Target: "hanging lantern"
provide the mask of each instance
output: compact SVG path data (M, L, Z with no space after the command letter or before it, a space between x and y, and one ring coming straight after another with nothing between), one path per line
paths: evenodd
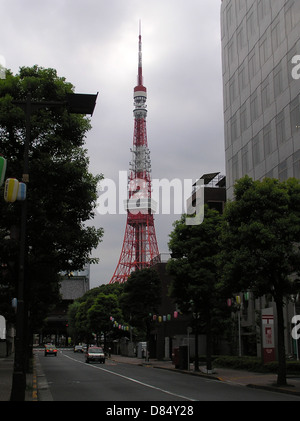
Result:
M7 160L2 156L0 156L0 188L3 183L5 178L6 169L7 165Z
M244 295L245 302L246 301L250 300L249 299L249 292L245 292Z
M162 321L162 317L160 316L158 316L158 321L161 322Z
M174 311L174 318L177 318L178 316L178 311Z
M163 315L163 320L165 323L166 319L166 315Z
M241 297L240 296L236 296L236 302L237 304L241 304Z
M17 196L17 200L22 201L24 201L26 198L26 191L27 187L25 183L21 182L19 182L18 192Z
M170 321L171 319L171 315L169 313L167 316L167 320Z
M13 178L8 178L5 183L4 196L5 201L8 202L16 202L14 201L18 198L17 197L19 185L19 181L17 179Z
M153 317L153 321L156 321L157 317L154 313Z
M231 307L232 303L232 301L229 297L229 299L227 299L227 306L230 307Z

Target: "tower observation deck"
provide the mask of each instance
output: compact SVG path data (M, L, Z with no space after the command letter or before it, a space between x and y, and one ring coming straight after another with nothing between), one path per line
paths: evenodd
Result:
M127 220L125 232L120 258L110 283L119 282L121 283L126 282L128 277L132 271L148 267L160 261L154 223L154 215L156 208L156 203L151 197L151 168L150 151L148 147L146 126L147 108L146 102L147 98L147 88L143 85L142 64L142 52L141 27L139 28L139 36L138 69L137 85L134 89L134 108L133 112L134 118L134 129L132 155L128 180L128 192L127 199L124 204L127 211Z

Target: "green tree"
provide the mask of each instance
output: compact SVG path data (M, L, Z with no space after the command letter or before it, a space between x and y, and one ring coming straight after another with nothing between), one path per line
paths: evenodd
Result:
M207 365L207 371L212 369L212 357L213 330L219 328L222 319L220 316L222 305L218 293L218 279L217 261L219 250L219 232L221 224L221 216L217 211L212 210L205 206L204 219L202 223L198 225L186 225L185 220L185 215L173 224L174 228L170 235L169 247L173 258L168 262L167 267L168 272L172 275L171 295L176 301L181 311L188 314L192 314L195 333L195 371L199 370L198 363L198 332L201 325L206 335L207 351L206 349Z
M29 152L29 180L27 192L28 209L27 230L26 292L33 328L39 327L49 308L58 299L59 283L59 272L80 269L89 261L91 252L99 243L103 234L103 229L85 225L87 221L93 218L97 197L97 185L102 176L89 173L87 152L84 148L86 134L91 127L89 119L82 115L70 114L65 106L33 109L31 117L31 136ZM33 101L64 101L67 93L72 93L75 88L62 77L58 77L56 70L35 67L22 67L17 75L7 72L6 78L0 80L0 152L8 161L6 177L12 177L21 180L23 171L23 159L25 132L25 111L12 101L25 100L29 92ZM5 203L3 199L0 211L0 245L1 267L11 267L10 276L0 276L1 283L8 289L15 289L16 258L19 248L18 237L14 242L10 241L9 250L6 238L12 231L11 227L20 225L20 203ZM3 198L3 185L0 192ZM9 292L15 296L17 292ZM14 255L14 261L10 260Z
M76 337L79 341L84 342L87 344L89 344L93 343L93 338L92 331L89 324L88 313L89 309L93 306L94 302L94 298L93 297L89 297L86 301L81 302L78 307L75 316L75 327Z
M162 288L160 279L157 272L153 269L149 268L133 271L124 285L124 291L120 300L120 304L124 315L124 320L129 322L132 326L136 327L141 336L149 341L150 331L150 314L157 313L161 300Z
M105 352L107 348L106 344L107 340L107 336L112 329L112 324L110 316L122 323L123 316L120 308L119 307L119 301L117 296L113 294L108 294L100 293L97 297L94 304L87 312L88 322L90 328L97 336L97 342L103 333L104 339L104 346Z
M91 342L92 340L92 333L97 334L97 340L101 337L101 333L104 333L105 345L108 333L113 331L110 316L112 316L120 322L124 319L120 307L119 300L122 294L123 288L123 284L115 284L104 284L88 291L82 296L69 305L68 314L69 330L75 344L80 341Z
M234 193L235 197L233 201L227 204L224 215L225 221L222 231L222 249L223 253L222 266L222 275L223 286L229 292L251 290L257 298L266 294L273 297L277 311L278 335L278 356L279 364L277 385L286 385L286 375L283 310L285 303L285 299L298 290L297 273L299 276L300 264L299 254L300 232L300 181L292 178L284 182L267 178L262 181L253 181L250 177L246 176L236 182Z

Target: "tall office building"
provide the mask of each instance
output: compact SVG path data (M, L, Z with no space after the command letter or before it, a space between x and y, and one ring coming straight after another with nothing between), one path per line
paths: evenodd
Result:
M223 0L221 6L221 24L223 72L225 149L227 196L230 200L233 196L234 181L247 174L255 180L262 180L265 176L284 180L290 177L300 178L300 8L300 0Z

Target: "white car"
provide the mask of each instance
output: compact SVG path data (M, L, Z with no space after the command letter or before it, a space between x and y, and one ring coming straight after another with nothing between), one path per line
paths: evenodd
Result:
M89 347L85 355L85 359L86 363L89 363L91 361L98 361L101 363L105 363L105 355L103 350L101 347L91 346L93 347Z

